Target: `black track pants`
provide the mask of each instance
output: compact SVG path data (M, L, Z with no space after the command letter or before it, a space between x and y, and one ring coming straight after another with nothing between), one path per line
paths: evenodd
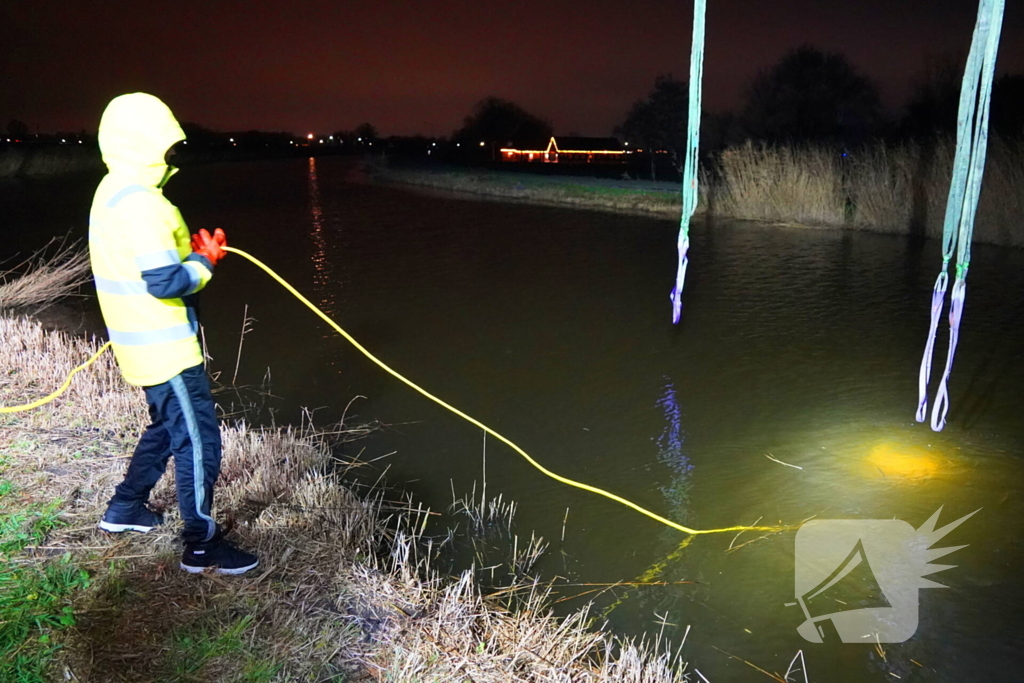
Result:
M165 471L169 456L174 456L178 503L184 523L183 538L187 543L208 540L216 533L216 525L210 514L214 484L219 474L221 455L221 439L216 413L204 367L197 365L184 371L167 382L145 388L151 422L136 447L123 482L117 486L113 502L147 502L151 490Z

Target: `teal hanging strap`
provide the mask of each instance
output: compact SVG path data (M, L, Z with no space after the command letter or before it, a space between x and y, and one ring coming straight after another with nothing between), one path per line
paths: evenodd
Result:
M974 226L987 152L989 113L994 71L1005 4L1004 0L980 0L978 16L961 90L957 128L957 146L944 223L942 267L933 290L930 326L919 374L919 401L916 419L922 423L927 417L927 392L938 321L944 305L948 279L948 269L955 247L957 251L956 273L950 304L950 336L946 362L932 411L931 426L934 431L943 430L949 405L948 382L956 349L966 293L966 278L970 262Z
M682 208L679 234L677 240L678 261L675 285L671 294L674 324L679 322L681 314L681 299L688 262L689 234L689 224L698 203L698 156L702 90L702 78L704 54L705 14L706 0L695 0L689 81L687 132L687 140L682 189Z

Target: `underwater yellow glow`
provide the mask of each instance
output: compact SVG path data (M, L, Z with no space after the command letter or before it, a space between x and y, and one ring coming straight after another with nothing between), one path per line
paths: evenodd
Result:
M924 448L917 446L889 443L882 443L872 447L866 462L887 477L918 478L928 478L937 474L941 468L941 464L937 455Z

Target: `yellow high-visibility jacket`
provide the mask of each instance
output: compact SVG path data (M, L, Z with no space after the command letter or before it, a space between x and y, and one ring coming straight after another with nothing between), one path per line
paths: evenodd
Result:
M89 252L98 298L117 362L126 381L137 386L150 386L166 382L183 370L204 362L197 336L198 321L189 296L202 289L212 276L212 267L206 258L192 254L189 232L177 208L165 198L161 188L176 170L165 163L165 153L173 145L186 137L168 107L156 97L141 92L115 97L104 110L99 129L99 144L108 172L97 188L90 213Z

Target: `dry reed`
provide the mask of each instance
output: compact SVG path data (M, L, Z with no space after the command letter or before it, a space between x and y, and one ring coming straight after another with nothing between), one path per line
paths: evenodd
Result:
M65 238L56 238L20 263L5 271L0 271L0 311L7 310L45 307L76 292L80 286L91 280L88 254L74 242L70 242Z
M934 238L942 237L955 145L948 139L937 139L924 144L909 143L895 146L879 143L843 154L825 147L790 148L748 145L723 151L710 189L715 215L780 223L832 227ZM1024 231L1019 226L1019 217L1024 209L1024 162L1017 144L995 139L990 142L974 234L974 242L1024 247Z
M749 143L742 147L725 150L721 155L716 176L718 181L712 189L716 214L741 219L829 226L841 226L846 218L838 156L822 148L811 147L801 148L776 147Z

